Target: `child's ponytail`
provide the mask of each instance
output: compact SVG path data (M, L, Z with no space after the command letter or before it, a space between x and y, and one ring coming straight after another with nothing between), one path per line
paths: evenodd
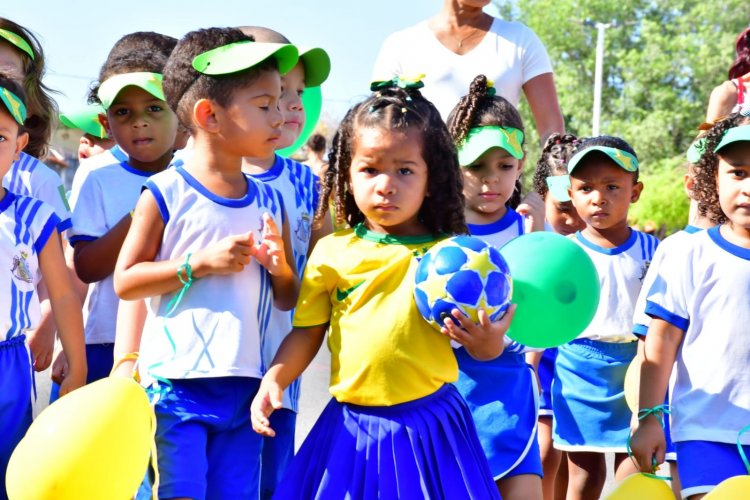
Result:
M541 153L536 168L533 179L533 188L543 199L548 192L547 177L567 174L567 162L573 155L575 150L581 141L575 136L571 134L552 133L547 140Z

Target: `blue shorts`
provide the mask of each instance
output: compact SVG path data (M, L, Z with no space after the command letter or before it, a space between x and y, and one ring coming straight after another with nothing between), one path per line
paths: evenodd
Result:
M747 475L748 472L743 463L736 444L723 443L706 441L683 441L675 443L679 467L679 475L681 486L681 493L684 499L689 496L708 492L724 480L734 476ZM744 453L750 457L750 445L743 445Z
M159 498L187 497L197 499L220 499L225 500L255 498L259 497L260 461L262 437L253 431L249 415L250 404L259 387L260 379L245 377L213 378L172 380L173 387L155 403L157 421L156 442L160 481L158 494Z
M272 498L275 491L294 455L294 443L297 413L289 409L283 408L273 412L269 418L271 427L276 433L276 437L263 437L261 464L261 500L268 500Z
M0 441L0 476L2 485L0 489L0 499L6 498L5 487L5 481L6 471L11 454L25 434L32 422L32 406L33 372L31 354L25 341L25 335L19 335L9 340L0 342L0 368L2 372L0 379Z
M539 407L539 416L553 416L552 405L551 385L554 374L555 361L557 356L557 348L549 348L544 351L539 363L537 372L540 386Z
M555 448L571 452L626 452L626 444L630 434L631 411L627 405L624 394L624 379L628 366L636 354L637 342L623 343L611 343L585 339L579 339L558 347L554 378L552 386L554 419L553 426L553 439Z
M86 383L88 384L101 379L108 377L113 367L113 355L114 343L106 343L104 344L88 344L85 346L86 354L86 359L88 367ZM49 403L51 404L59 398L60 385L52 381Z

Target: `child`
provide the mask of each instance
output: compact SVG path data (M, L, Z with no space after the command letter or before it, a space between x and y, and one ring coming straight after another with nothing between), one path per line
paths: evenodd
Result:
M63 184L58 174L38 159L47 155L47 146L52 135L53 118L57 113L56 105L49 95L50 91L42 82L45 71L45 58L40 44L27 29L8 19L0 17L0 67L10 78L23 85L28 103L28 117L24 127L29 139L25 149L2 178L2 185L16 194L28 196L41 200L53 207L59 220L57 230L61 234L71 227L71 216ZM35 370L41 371L48 367L52 356L54 340L54 323L44 282L40 281L38 289L42 312L38 329L28 332L28 342L32 352Z
M591 258L597 270L600 283L600 301L593 320L577 339L558 348L552 390L554 447L568 453L568 498L599 498L606 477L604 452L615 452L616 479L621 480L633 470L625 452L631 414L624 397L624 377L628 366L636 354L637 339L632 333L632 320L635 303L658 240L652 236L630 229L627 220L629 206L638 200L644 185L638 181L638 162L635 152L623 139L602 135L584 140L568 163L570 178L569 195L576 210L587 226L572 238Z
M328 164L326 154L326 137L320 133L316 132L311 135L306 144L306 148L308 156L306 162L317 176L323 176Z
M0 439L0 477L4 478L10 455L27 430L32 420L31 398L33 383L32 361L25 333L37 326L40 319L40 308L36 288L41 276L46 281L51 304L56 313L57 325L61 340L70 354L70 368L60 390L64 394L84 384L86 376L86 363L83 342L81 308L67 275L57 229L59 221L52 208L43 202L0 188L0 257L5 285L0 293L2 308L0 312L0 363L3 368L3 375L0 379L0 416L3 430ZM27 117L22 87L2 74L0 78L0 175L5 175L26 145L29 137L23 125ZM4 485L0 490L0 498L7 498Z
M473 80L468 96L462 98L449 116L448 125L458 150L458 158L463 174L466 218L470 234L499 248L524 232L523 216L512 208L520 203L520 179L524 157L524 134L522 120L517 110L504 98L496 96L483 74ZM503 499L541 499L541 465L536 433L538 393L532 368L525 361L524 346L514 343L512 347L507 345L502 355L489 362L478 362L462 346L454 345L459 369L457 388L468 404L493 476ZM537 213L532 217L543 224L541 197L537 199Z
M293 256L298 275L302 276L309 253L320 238L332 232L330 218L324 218L319 228L313 228L312 224L319 193L319 180L310 168L289 158L284 158L272 152L267 158L244 158L243 171L249 174L256 180L273 187L281 193L289 222ZM299 61L293 69L281 76L281 93L279 105L284 121L277 149L286 148L294 143L304 127L306 117L301 97L306 87L319 86L326 80L330 71L330 61L325 51L317 48L300 52ZM261 478L261 499L270 499L274 492L294 454L294 443L297 413L299 409L300 383L298 378L284 391L283 406L271 416L272 427L278 432L275 438L263 438ZM270 365L283 339L292 329L292 313L274 308L267 333L261 340L261 353L264 373ZM262 27L242 27L242 32L259 42L289 44L289 40L278 32Z
M297 63L297 50L292 46L256 43L236 29L214 28L187 33L178 43L165 68L164 88L166 99L190 132L193 142L192 154L182 167L174 167L149 179L136 207L132 225L118 259L114 282L118 293L125 301L149 297L149 310L142 338L123 339L137 351L140 342L140 374L152 395L157 417L156 440L160 481L158 495L162 498L258 498L261 437L254 433L246 414L261 379L260 339L266 333L272 305L288 311L296 302L299 284L289 246L289 225L284 216L283 200L277 191L246 176L241 169L243 156L263 157L273 153L281 133L282 116L279 112L280 72L286 72Z
M328 195L333 195L336 220L352 227L323 238L316 246L307 265L292 332L285 339L251 406L251 419L257 432L273 436L267 417L281 406L282 390L296 379L316 354L330 326L328 342L331 352L331 392L334 396L303 443L276 492L276 498L467 498L498 498L465 403L451 384L458 374L448 338L442 337L419 315L413 297L413 281L418 259L445 235L465 232L458 167L450 137L435 107L420 95L417 82L378 82L378 91L348 111L334 139L332 160L324 180L316 221L326 217ZM463 328L446 328L442 333L461 342L476 356L487 360L500 354L512 311L499 323L490 323L484 314L481 325L475 325L453 311Z
M84 133L79 140L78 155L79 161L84 160L103 153L113 147L115 144L114 140L108 136L106 129L100 122L99 117L104 111L99 105L89 105L84 108L78 109L73 112L60 115L60 122L64 125L72 129L77 129Z
M750 421L750 379L747 368L750 357L750 344L747 340L747 326L750 321L747 304L750 293L750 130L748 118L734 114L713 126L706 135L706 149L697 165L693 194L698 200L699 212L720 225L682 239L681 245L671 247L648 297L646 312L652 317L646 338L639 399L639 422L632 439L632 451L641 471L649 472L665 458L665 442L661 424L664 398L669 383L671 387L671 433L676 449L683 498L701 498L718 484L730 477L748 473L736 448L741 444L746 454L750 452L750 438L740 432Z
M113 138L128 157L127 162L118 162L90 171L79 191L72 194L75 205L70 240L74 248L75 269L81 281L91 284L87 305L85 328L89 370L88 383L109 375L113 365L113 345L115 336L118 300L113 287L113 272L117 257L131 223L131 215L140 194L143 183L152 175L165 169L171 160L177 127L177 118L165 102L161 84L161 74L167 58L157 52L141 51L124 54L107 61L98 94L106 113L104 123Z
M580 141L574 135L553 133L548 139L541 153L533 179L534 189L545 202L545 220L549 230L567 236L585 228L585 224L578 214L569 197L568 190L570 182L568 174L567 165ZM563 493L559 496L564 497L567 489L567 457L552 445L552 414L551 386L557 349L553 348L538 352L527 353L527 361L536 369L540 393L540 406L538 424L538 439L543 467L542 492L545 500L552 500L555 496L556 490Z

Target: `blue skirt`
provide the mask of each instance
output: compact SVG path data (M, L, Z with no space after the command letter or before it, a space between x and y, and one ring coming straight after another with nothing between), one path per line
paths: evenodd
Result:
M553 416L551 386L554 373L555 362L557 355L557 348L550 348L545 350L540 360L538 368L538 375L540 387L539 403L539 416Z
M624 379L628 366L636 354L637 342L625 343L611 343L585 339L579 339L559 347L556 362L552 387L554 420L553 427L553 439L555 448L575 452L626 452L626 445L630 432L631 413L624 396Z
M333 398L326 407L291 463L284 478L276 489L275 499L336 499L455 498L498 499L499 495L476 435L476 431L466 404L454 386L447 384L434 393L420 399L388 407L369 407L340 403Z
M488 460L492 474L495 479L530 473L542 476L542 468L536 435L538 415L538 392L532 367L526 363L523 354L505 352L499 357L490 361L478 361L471 357L464 348L454 349L459 367L459 378L455 385L466 401L474 420L481 445ZM523 471L514 470L523 462Z

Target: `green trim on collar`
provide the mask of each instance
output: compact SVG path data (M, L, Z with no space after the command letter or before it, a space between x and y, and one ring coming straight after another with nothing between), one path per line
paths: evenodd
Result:
M397 244L401 245L420 244L436 241L442 238L441 236L437 237L430 235L406 236L398 236L387 234L374 232L366 228L362 222L355 226L354 231L355 235L360 238L369 241L385 244Z

